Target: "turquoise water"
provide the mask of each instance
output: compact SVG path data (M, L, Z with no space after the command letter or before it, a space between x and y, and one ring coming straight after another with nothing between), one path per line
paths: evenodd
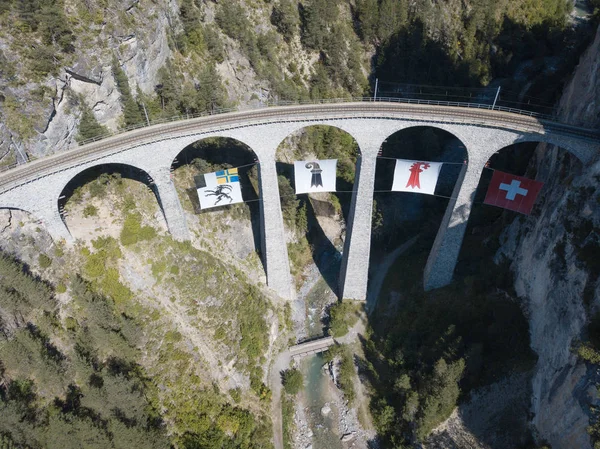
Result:
M337 414L337 410L334 410L326 417L321 414L321 409L328 401L328 386L329 378L323 373L322 368L325 362L320 354L306 358L303 362L303 368L306 380L305 387L306 406L308 407L307 419L310 427L313 432L313 449L342 449L343 447L339 436L335 432L337 429L337 423L332 417Z

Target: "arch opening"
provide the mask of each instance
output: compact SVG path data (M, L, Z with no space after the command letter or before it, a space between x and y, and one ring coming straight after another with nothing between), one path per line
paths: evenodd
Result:
M173 161L171 167L174 183L182 205L188 216L188 224L194 239L200 240L202 245L215 246L214 237L218 236L225 244L228 253L247 263L249 269L255 270L260 267L256 274L260 277L264 277L264 262L262 253L260 213L259 168L257 155L249 146L233 138L219 137L211 137L196 141L180 151ZM243 202L230 204L225 201L216 208L201 209L197 189L206 186L204 174L237 167Z
M410 290L420 291L426 261L456 185L468 162L468 155L465 145L455 136L449 132L435 127L416 126L403 129L389 136L382 144L376 166L369 271L369 282L367 292L367 306L371 311L378 305L385 309L387 300L396 292ZM434 195L411 192L391 191L397 159L402 159L429 162L443 162L435 186ZM408 171L402 179L411 179Z
M336 127L325 125L312 125L300 129L289 135L277 148L276 160L281 206L288 238L287 244L292 274L301 296L307 296L308 301L321 301L321 306L336 299L339 292L338 280L341 266L341 253L344 246L346 225L349 217L352 193L356 185L357 162L360 155L360 150L356 141L350 134ZM304 193L296 195L295 190L294 161L311 161L337 158L336 183L336 192ZM322 329L317 317L317 321L310 332L320 333ZM314 283L314 288L309 288L310 282Z
M74 238L90 240L102 235L107 235L119 239L123 223L128 217L138 223L166 232L167 228L160 196L152 178L147 172L131 165L110 163L98 165L88 168L74 176L62 190L58 202L58 207L61 218Z
M474 276L480 271L480 263L475 263L474 258L484 261L488 272L495 275L482 278L480 288L487 288L492 284L497 287L512 290L513 278L507 262L515 255L500 251L503 239L510 238L502 235L511 233L511 226L515 229L525 223L531 223L531 228L542 220L550 220L546 215L565 208L569 210L567 215L578 212L579 208L572 199L561 203L560 198L551 196L550 191L563 191L569 187L574 177L582 172L583 164L576 155L566 149L542 142L528 141L504 147L491 156L482 172L474 197L471 211L455 272L455 278L460 279ZM495 170L545 183L536 198L529 216L511 210L483 204ZM587 237L585 227L591 228L591 223L582 226L581 235ZM566 228L573 226L567 217ZM579 239L574 245L584 244L583 240Z

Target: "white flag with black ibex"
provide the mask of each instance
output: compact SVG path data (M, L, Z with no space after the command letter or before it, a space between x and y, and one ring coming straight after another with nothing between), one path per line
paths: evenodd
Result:
M337 159L329 159L331 160L295 161L294 166L295 190L296 194L304 193L323 192L336 192L336 179Z
M232 169L224 170L205 174L206 187L202 187L197 189L201 209L205 209L220 206L243 202L237 167Z

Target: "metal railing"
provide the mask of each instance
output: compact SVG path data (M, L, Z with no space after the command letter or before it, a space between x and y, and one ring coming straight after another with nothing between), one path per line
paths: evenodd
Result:
M283 100L231 108L216 108L210 111L192 114L183 114L171 117L158 119L151 121L130 126L78 142L78 147L71 148L66 151L75 149L84 145L139 129L145 128L150 126L234 112L239 112L263 109L273 107L305 105L336 104L345 103L368 102L395 103L436 106L445 106L504 112L547 120L555 120L557 117L530 111L500 106L493 106L489 104L436 100L428 100L407 98L381 97L376 98L370 97L355 97L309 100L287 101ZM9 170L23 164L13 164L0 166L0 173Z

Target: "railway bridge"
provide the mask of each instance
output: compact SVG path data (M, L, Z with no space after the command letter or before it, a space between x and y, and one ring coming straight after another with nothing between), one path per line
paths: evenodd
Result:
M387 138L398 131L412 127L425 126L438 128L453 134L466 147L468 162L462 168L427 262L424 275L424 288L429 289L442 287L451 281L468 221L475 192L484 166L494 153L512 144L523 142L545 142L556 145L572 153L585 164L591 163L600 154L600 135L597 131L575 127L548 120L502 111L439 105L421 105L385 102L357 102L282 106L214 115L149 126L84 145L68 151L31 162L0 174L0 208L24 210L43 222L54 240L74 241L57 206L59 198L66 185L78 174L92 167L107 164L122 164L144 171L154 183L158 200L172 236L179 240L190 239L183 209L170 176L170 169L175 158L188 145L209 137L223 137L235 139L249 146L258 157L262 251L268 285L284 298L294 297L287 252L276 170L276 149L287 136L307 126L318 125L334 126L350 134L356 141L360 150L340 275L340 293L343 298L365 299L371 236L371 220L376 161L379 149Z

